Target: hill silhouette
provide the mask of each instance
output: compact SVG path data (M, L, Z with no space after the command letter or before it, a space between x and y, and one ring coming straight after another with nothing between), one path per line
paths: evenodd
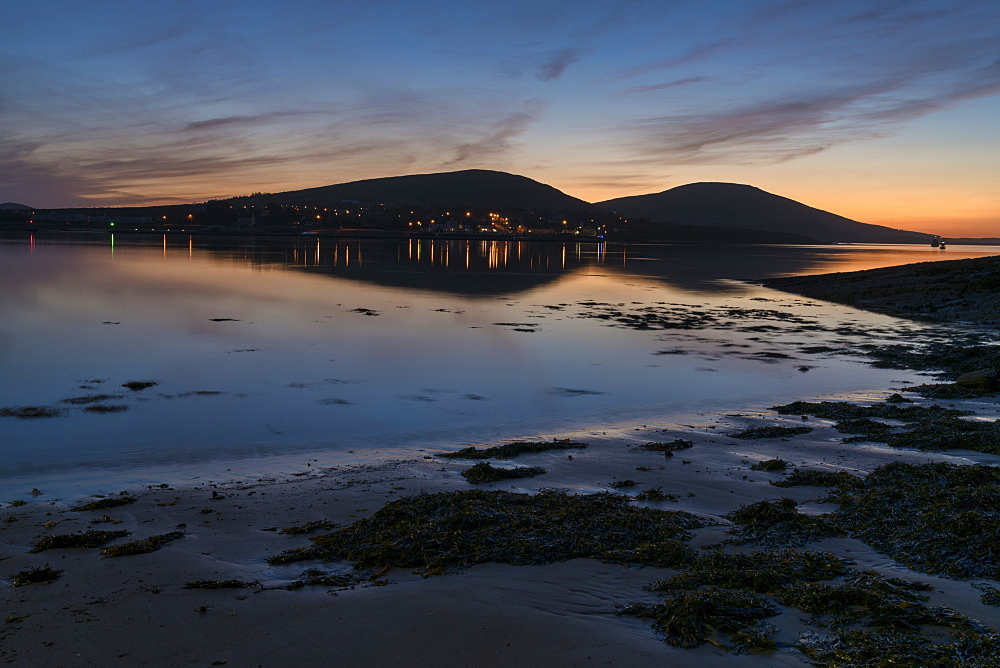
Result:
M703 182L680 186L660 193L619 198L597 203L600 208L630 217L644 217L655 223L666 223L756 230L805 236L826 243L857 242L880 243L929 243L932 235L857 222L748 185L713 182Z
M595 209L594 205L564 193L553 187L525 177L498 171L476 169L450 172L379 178L243 198L258 203L271 202L304 206L334 206L345 200L354 200L366 203L382 203L407 206L498 208L511 209L590 212Z

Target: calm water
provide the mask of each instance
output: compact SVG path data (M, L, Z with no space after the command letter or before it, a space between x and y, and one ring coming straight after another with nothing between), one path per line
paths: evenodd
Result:
M722 248L460 241L187 238L189 237L25 236L0 239L0 407L46 406L62 411L62 416L35 420L0 418L0 500L20 497L36 485L73 493L144 481L179 481L192 474L217 475L241 467L256 474L314 457L341 458L539 435L602 425L657 422L700 410L753 408L804 396L886 387L892 380L916 379L903 372L872 369L845 355L801 353L835 336L843 347L918 330L921 325L810 301L738 281L788 274L816 273L1000 253L1000 249L867 246ZM653 329L619 326L628 316L652 318ZM136 392L122 386L130 380L156 383ZM844 333L844 324L869 334Z

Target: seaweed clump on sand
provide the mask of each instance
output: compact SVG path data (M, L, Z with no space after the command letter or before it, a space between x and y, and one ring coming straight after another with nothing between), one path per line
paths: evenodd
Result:
M988 668L996 665L995 658L1000 652L1000 635L973 631L952 633L950 638L931 638L921 634L891 631L849 630L833 635L811 631L802 635L797 646L815 665L826 666L932 666L936 668Z
M345 560L354 562L354 568L411 567L430 571L465 568L478 563L493 562L521 565L549 563L577 558L593 558L620 563L634 563L674 567L690 559L695 552L682 543L690 538L690 530L713 523L684 511L669 511L633 506L626 497L611 492L577 496L551 490L532 495L499 491L471 490L409 496L390 502L372 515L335 532L310 538L314 547L287 551L267 560L274 565L308 559Z
M774 407L780 414L801 413L839 420L835 426L841 432L858 434L862 436L845 438L845 442L871 441L882 442L890 446L930 450L964 449L1000 455L1000 421L966 420L961 418L973 413L965 410L946 409L936 405L928 407L895 405L886 403L869 406L860 406L844 402L794 402L787 405ZM877 421L871 418L893 419L902 422L902 426L892 426Z
M768 426L753 427L745 429L741 431L729 434L730 437L740 439L753 439L782 438L805 434L811 432L812 428L803 426L797 427L792 427L776 425L766 425Z
M679 501L680 495L663 492L661 487L654 487L649 489L641 491L635 496L635 500L640 501L668 501L675 502Z
M832 579L846 574L854 562L826 552L787 550L729 554L715 549L687 565L684 572L670 578L656 581L647 588L651 591L662 592L672 592L697 589L704 586L713 586L731 589L745 589L758 593L771 593L800 582L816 582Z
M764 651L775 649L774 643L767 638L773 629L760 627L760 621L778 614L777 608L766 598L750 592L709 587L691 592L675 595L662 603L652 604L633 604L619 610L619 614L629 615L652 620L652 627L664 635L664 639L668 644L689 649L710 643L724 649L732 649L719 639L720 634L729 634L734 640L738 636L748 639L742 643Z
M715 551L689 562L684 572L668 579L656 581L646 588L651 591L668 593L669 598L658 604L633 604L619 609L618 613L652 620L653 627L664 635L665 643L692 649L706 643L737 652L774 650L776 646L769 636L775 629L761 620L779 614L774 602L763 596L803 582L813 582L830 579L846 574L852 562L828 553L787 551L732 554Z
M147 538L116 545L101 548L101 552L104 556L109 558L136 555L149 553L160 549L165 543L182 538L185 535L183 531L176 530L163 534L151 536Z
M805 470L795 469L782 480L769 482L772 486L784 488L799 486L814 486L830 488L837 488L856 489L864 485L863 479L843 471L831 472L833 471Z
M11 417L19 419L39 419L65 416L66 412L62 409L44 406L10 406L0 408L0 417Z
M638 447L642 449L658 452L662 452L667 457L672 457L674 452L691 448L694 446L694 442L683 439L676 439L670 442L647 442Z
M326 530L338 528L341 524L327 520L316 520L301 525L285 528L280 530L280 534L293 535L299 535L311 533L318 530Z
M118 496L99 499L86 503L77 505L70 508L71 511L89 511L104 510L136 503L137 498L130 496Z
M771 459L767 460L764 460L750 466L750 470L763 471L783 471L787 469L788 465L787 461L780 459Z
M847 402L824 401L817 402L796 401L788 404L773 406L772 409L783 415L811 415L822 418L837 420L843 420L863 418L874 418L891 419L909 423L914 422L939 420L949 417L957 417L972 414L972 411L949 409L936 405L928 407L912 405L902 406L897 402L885 402L864 406Z
M138 392L157 385L157 382L153 381L129 381L122 384L121 386L133 392Z
M517 441L481 449L472 446L453 452L438 454L439 457L451 459L507 459L514 458L522 454L543 452L553 450L576 449L587 448L586 444L566 439L548 441Z
M863 485L855 489L839 489L833 499L841 505L835 514L837 522L854 536L913 569L955 577L1000 577L1000 468L986 465L957 465L945 463L909 464L895 462L878 467L863 480Z
M735 543L740 544L752 543L773 546L797 547L819 539L844 535L844 531L830 515L807 515L797 512L797 502L787 497L775 500L767 500L743 506L725 516L737 525L729 532L736 536Z
M243 581L238 579L216 580L210 580L204 579L202 580L190 581L184 584L184 589L231 589L259 587L261 583L258 581Z
M94 548L99 547L117 538L124 537L130 533L126 530L109 531L92 530L82 533L45 536L39 539L28 552L36 553L51 549L84 548Z
M63 572L47 566L26 569L14 574L12 577L14 587L26 586L32 584L46 584L55 581L60 575Z
M487 462L480 462L459 474L465 477L471 484L482 484L504 480L530 477L545 474L546 470L540 467L526 467L502 468L494 467Z
M647 589L669 595L662 604L631 604L618 612L652 619L654 628L664 634L665 643L690 649L708 643L737 653L766 652L777 648L769 636L776 629L762 620L777 614L777 604L810 614L805 624L827 630L824 635L811 630L801 635L798 648L821 665L897 665L986 666L998 649L1000 637L979 623L946 607L927 607L928 597L921 593L934 588L928 584L887 577L873 571L856 571L849 568L854 562L829 553L792 550L731 554L715 551L694 560L678 575L652 583ZM949 655L952 661L935 662Z

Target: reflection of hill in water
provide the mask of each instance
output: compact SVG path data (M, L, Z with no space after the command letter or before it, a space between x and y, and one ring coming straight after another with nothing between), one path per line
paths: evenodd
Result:
M828 262L837 250L829 247L620 245L594 242L523 242L503 240L396 239L390 240L314 238L247 238L242 240L197 238L197 246L236 261L282 265L290 269L387 286L471 296L500 296L527 291L554 282L561 277L581 271L637 276L655 280L674 288L696 292L740 292L738 285L718 282L722 279L760 279L803 271L824 261Z

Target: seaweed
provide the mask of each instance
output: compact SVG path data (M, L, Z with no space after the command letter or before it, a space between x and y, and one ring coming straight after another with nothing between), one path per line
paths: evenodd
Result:
M635 500L640 501L669 501L676 502L680 499L678 495L669 493L664 493L661 487L655 487L642 491L635 496Z
M835 427L841 432L861 433L863 437L847 438L845 442L868 440L883 442L891 446L929 450L965 449L992 454L1000 454L1000 422L960 419L964 416L971 415L972 411L949 409L936 405L928 407L909 405L904 407L887 403L863 406L842 402L794 402L790 404L772 407L782 414L801 413L840 420ZM871 419L878 418L898 420L904 423L901 427L894 428Z
M483 484L502 480L523 478L546 474L546 469L539 467L516 467L508 469L494 467L487 462L480 462L459 474L465 477L471 484Z
M46 564L47 566L25 569L17 573L12 576L13 586L17 587L41 583L50 583L58 579L62 571L53 569Z
M923 624L960 628L968 626L968 620L947 609L931 609L924 604L929 598L917 592L934 589L925 583L907 581L897 578L886 578L875 571L860 571L849 575L843 582L832 584L811 583L787 587L774 596L783 605L800 609L814 616L813 622L823 626L841 627L856 624L886 629L918 631Z
M163 534L151 536L147 538L133 541L114 546L102 547L101 552L104 556L110 558L135 555L149 553L160 549L162 545L168 542L182 538L186 534L182 531L177 530Z
M119 496L104 498L71 507L69 510L74 511L88 511L103 510L135 503L137 499L131 496Z
M994 396L997 391L979 390L951 383L930 383L917 385L907 388L908 390L926 398L952 400L970 399L979 398L986 396Z
M625 480L619 481L614 481L611 483L611 487L617 489L621 489L634 487L638 484L636 481L629 479Z
M842 438L843 443L856 443L869 441L886 442L891 436L893 432L893 427L869 418L854 418L840 421L835 424L835 429L841 433L854 434L860 435Z
M934 640L919 634L891 631L850 630L833 635L824 635L814 632L803 634L797 647L818 666L933 666L937 668L987 668L995 665L995 658L1000 652L1000 634L955 631L948 640Z
M751 470L764 471L783 471L787 469L788 465L787 461L780 459L770 459L768 460L764 460L750 466Z
M929 407L912 405L902 406L892 403L882 403L865 406L846 402L823 401L819 402L796 401L788 404L775 406L771 408L780 414L806 414L828 419L841 420L857 418L878 418L898 420L904 422L915 422L967 415L971 415L972 411L948 409L935 405Z
M853 561L825 552L786 550L731 554L715 551L704 555L687 565L685 572L664 580L657 580L647 587L651 591L673 592L711 586L729 589L744 589L761 594L772 593L798 582L815 582L832 579L846 574Z
M894 462L877 468L856 488L840 488L835 500L842 505L834 514L837 522L854 536L909 567L924 572L957 577L981 577L1000 578L1000 554L996 548L1000 543L1000 468L982 465L957 465L945 463L911 464Z
M156 381L129 381L122 384L121 386L131 391L136 392L144 390L157 385Z
M57 408L42 406L9 406L0 408L0 417L11 417L19 419L38 419L60 417L65 415L67 411Z
M844 531L830 515L816 516L801 514L796 511L797 503L788 497L775 500L767 500L743 506L727 514L727 518L733 521L737 526L729 532L735 535L737 543L757 543L769 546L784 546L793 547L824 538L844 535Z
M731 438L746 439L783 438L804 434L811 432L812 428L803 426L797 427L791 427L776 425L766 425L768 426L753 427L734 433L728 434Z
M84 405L97 403L113 399L121 398L121 395L97 394L93 394L59 400L63 403L74 405Z
M335 532L310 538L313 547L292 549L267 560L275 565L308 559L351 560L356 569L385 566L442 569L466 568L478 563L541 564L577 558L594 558L617 562L659 564L656 547L666 544L661 551L673 554L671 564L687 553L674 544L690 538L689 530L713 523L683 511L667 511L631 505L628 498L611 492L576 496L549 490L532 495L500 491L468 490L409 496L390 502L370 516Z
M281 529L280 533L288 535L299 535L311 533L317 530L333 529L339 527L339 523L333 522L326 520L315 520L302 525Z
M118 404L112 405L96 404L86 406L83 410L88 412L97 413L109 413L122 412L129 409L129 405Z
M452 459L510 459L526 453L537 453L551 450L574 449L581 449L587 447L585 443L577 442L567 439L548 441L516 441L497 446L488 447L481 450L472 446L454 452L442 453L438 457Z
M842 489L857 489L864 486L863 479L843 471L836 472L813 470L802 470L795 468L793 472L783 479L778 481L773 481L769 484L778 487L785 488L797 486L813 486Z
M665 456L673 456L673 453L677 451L691 448L694 446L694 442L684 439L676 439L670 442L648 442L638 446L643 449L652 451L663 452Z
M236 579L220 580L204 580L188 581L183 588L188 589L230 589L259 587L262 584L258 581L247 582Z
M51 549L84 548L96 548L118 538L128 535L129 531L123 530L112 531L90 530L83 533L46 536L39 539L28 552L37 553Z
M652 604L632 604L619 610L619 614L651 619L653 628L663 634L667 643L676 647L693 648L709 643L726 649L730 649L720 638L720 633L744 635L764 619L778 614L777 608L765 598L754 593L709 587L704 589L671 597L662 603Z
M981 602L986 605L996 606L1000 606L1000 590L988 584L983 583L983 584L972 585L983 592L980 596Z
M949 416L936 421L924 421L909 426L909 430L902 433L888 435L884 442L893 447L904 447L925 450L945 450L956 449L971 450L991 454L1000 454L1000 422L972 421Z

